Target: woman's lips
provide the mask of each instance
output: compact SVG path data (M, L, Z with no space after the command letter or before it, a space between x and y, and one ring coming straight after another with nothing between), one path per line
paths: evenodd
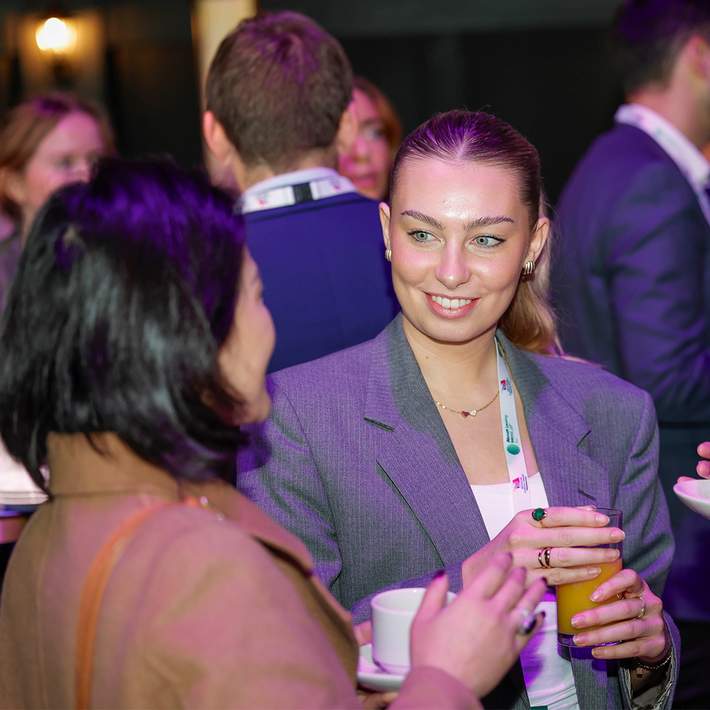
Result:
M427 293L426 296L429 307L436 314L448 318L457 318L462 317L471 312L479 300L478 298L467 298L442 296L437 294L431 294Z

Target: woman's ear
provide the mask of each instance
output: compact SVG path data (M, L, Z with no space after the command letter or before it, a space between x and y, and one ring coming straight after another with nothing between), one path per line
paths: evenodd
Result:
M386 249L391 249L390 242L389 230L390 224L390 208L388 204L382 201L379 205L379 214L385 248Z
M549 218L545 217L540 217L533 228L528 252L525 260L537 261L544 248L549 236L551 225Z

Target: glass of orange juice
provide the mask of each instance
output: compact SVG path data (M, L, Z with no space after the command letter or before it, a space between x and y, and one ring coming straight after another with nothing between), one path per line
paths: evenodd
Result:
M591 580L559 585L556 587L558 640L560 644L574 647L573 636L578 630L571 625L571 619L578 613L615 601L615 598L599 603L591 601L590 596L602 583L613 576L622 569L622 561L621 556L622 542L597 546L607 548L618 549L620 555L618 559L612 562L599 563L595 565L601 569L601 573ZM622 527L622 514L620 510L604 508L595 509L609 518L608 527ZM583 629L590 631L593 627Z

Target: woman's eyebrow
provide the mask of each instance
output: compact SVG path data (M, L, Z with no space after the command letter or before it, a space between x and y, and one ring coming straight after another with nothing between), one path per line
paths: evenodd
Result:
M434 218L422 213L415 210L405 210L400 214L403 216L409 216L413 218L423 222L437 229L442 230L444 229L443 225Z
M515 223L515 220L507 216L485 216L473 220L467 223L465 227L466 231L473 229L482 227L491 226L502 223Z

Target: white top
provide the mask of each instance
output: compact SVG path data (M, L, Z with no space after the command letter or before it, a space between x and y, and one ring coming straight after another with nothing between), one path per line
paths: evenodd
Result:
M549 589L536 609L547 613L541 629L530 641L521 654L521 663L527 691L531 707L546 706L550 710L577 710L579 705L570 661L558 654L556 609L555 594ZM506 483L471 486L489 536L491 540L508 524L514 515L510 484ZM547 507L548 503L541 474L534 474L527 479L533 507Z
M338 194L346 193L355 191L355 187L349 180L332 169L324 167L317 167L279 174L254 184L243 192L238 202L240 211L244 213L294 204L296 201L293 195L292 186L306 183L310 185L313 199L320 199Z
M710 222L710 200L706 191L710 186L710 164L700 150L680 131L676 127L650 108L637 104L622 105L617 111L615 117L616 122L632 125L643 131L653 139L675 163L686 178L697 196L706 219Z

